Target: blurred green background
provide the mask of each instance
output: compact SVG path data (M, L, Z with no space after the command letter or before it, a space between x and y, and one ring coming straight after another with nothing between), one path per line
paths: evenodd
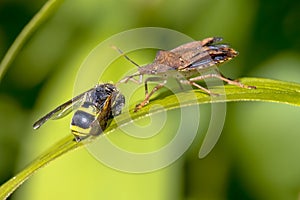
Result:
M25 167L33 159L61 138L68 134L70 116L65 119L49 123L37 132L32 130L32 123L43 114L71 97L77 70L87 55L98 43L115 34L132 28L153 26L169 28L183 33L197 40L210 36L221 36L241 53L237 58L221 67L221 71L230 78L249 76L270 78L300 83L300 2L296 0L212 0L151 0L123 0L117 1L101 0L65 0L51 18L43 24L25 45L0 83L0 183L3 183ZM228 104L226 122L220 139L211 153L204 159L198 159L198 151L200 147L200 139L196 138L191 148L176 162L162 170L145 174L130 174L117 171L100 164L84 149L69 153L38 172L14 193L10 199L176 199L210 199L214 200L235 199L254 200L259 199L300 199L300 193L300 108L272 103L245 102ZM0 0L0 58L2 58L18 34L45 2L40 0ZM203 107L201 117L209 119L209 105ZM138 61L151 62L153 54L146 61L141 57L134 58ZM200 124L199 136L207 128ZM126 66L135 67L125 61ZM113 73L111 80L116 81Z

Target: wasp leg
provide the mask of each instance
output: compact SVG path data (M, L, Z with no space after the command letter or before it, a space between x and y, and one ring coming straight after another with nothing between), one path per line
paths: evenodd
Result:
M90 136L82 136L74 135L74 139L73 140L78 143L87 138L88 137Z
M143 107L149 103L149 100L152 95L158 90L164 86L166 84L167 80L164 79L159 77L150 77L145 80L145 97L143 101L135 107L134 112L136 112ZM152 89L150 93L148 93L148 82L150 81L163 81L163 82L157 85Z
M229 84L238 86L239 87L249 89L256 89L256 87L255 86L251 86L245 85L238 81L232 80L229 79L225 77L220 74L219 74L211 73L213 74L209 74L203 75L189 79L189 81L193 82L196 81L202 80L210 78L217 78L226 82Z

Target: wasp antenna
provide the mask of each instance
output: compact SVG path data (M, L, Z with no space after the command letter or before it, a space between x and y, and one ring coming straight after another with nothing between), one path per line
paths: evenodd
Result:
M122 50L117 47L113 45L111 47L117 51L129 61L133 64L139 68L140 68L140 66L126 55Z

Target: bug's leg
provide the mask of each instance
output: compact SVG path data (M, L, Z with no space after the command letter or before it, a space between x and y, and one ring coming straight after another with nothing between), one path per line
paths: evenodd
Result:
M217 94L212 92L208 89L204 87L201 86L193 81L187 80L182 80L180 81L183 85L184 84L192 85L200 89L201 90L202 90L208 94L211 95L219 95Z
M226 82L229 84L238 86L239 87L249 89L256 89L256 87L255 86L251 86L245 85L238 81L232 80L229 79L225 77L220 74L211 73L213 74L209 74L203 75L189 79L189 81L197 81L206 79L211 78L217 78Z
M117 84L122 83L128 83L126 82L131 81L137 84L140 84L142 81L143 75L141 75L139 71L129 76L127 76L119 81L118 80ZM136 76L139 76L139 80L133 79L135 78L132 78Z
M154 93L165 85L165 81L164 83L161 83L154 87L151 92L146 95L145 98L140 104L136 105L135 110L134 108L134 112L136 112L143 107L149 103L149 100L150 98Z
M145 97L143 101L135 107L134 112L136 112L143 107L149 103L149 100L152 95L158 90L164 86L166 84L167 80L164 79L159 77L150 77L145 80ZM163 81L163 82L157 85L152 89L150 93L148 93L148 82L150 81Z
M148 82L155 82L164 81L163 84L164 86L166 82L165 79L164 79L160 77L150 77L146 79L145 82L145 96L148 96ZM153 91L152 89L151 93Z
M137 84L140 84L140 81L133 78L133 76L128 76L118 82L117 84L122 83L128 83L126 82L131 81Z

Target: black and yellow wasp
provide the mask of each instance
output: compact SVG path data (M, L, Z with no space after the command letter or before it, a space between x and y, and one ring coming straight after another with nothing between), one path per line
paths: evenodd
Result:
M79 95L59 106L50 112L34 123L33 128L37 129L47 121L50 119L58 119L62 118L67 115L74 110L75 110L70 126L72 134L75 136L75 141L79 142L80 141L90 136L96 136L102 133L110 123L114 116L121 114L122 109L125 104L125 98L114 85L109 83L99 84L87 91Z

